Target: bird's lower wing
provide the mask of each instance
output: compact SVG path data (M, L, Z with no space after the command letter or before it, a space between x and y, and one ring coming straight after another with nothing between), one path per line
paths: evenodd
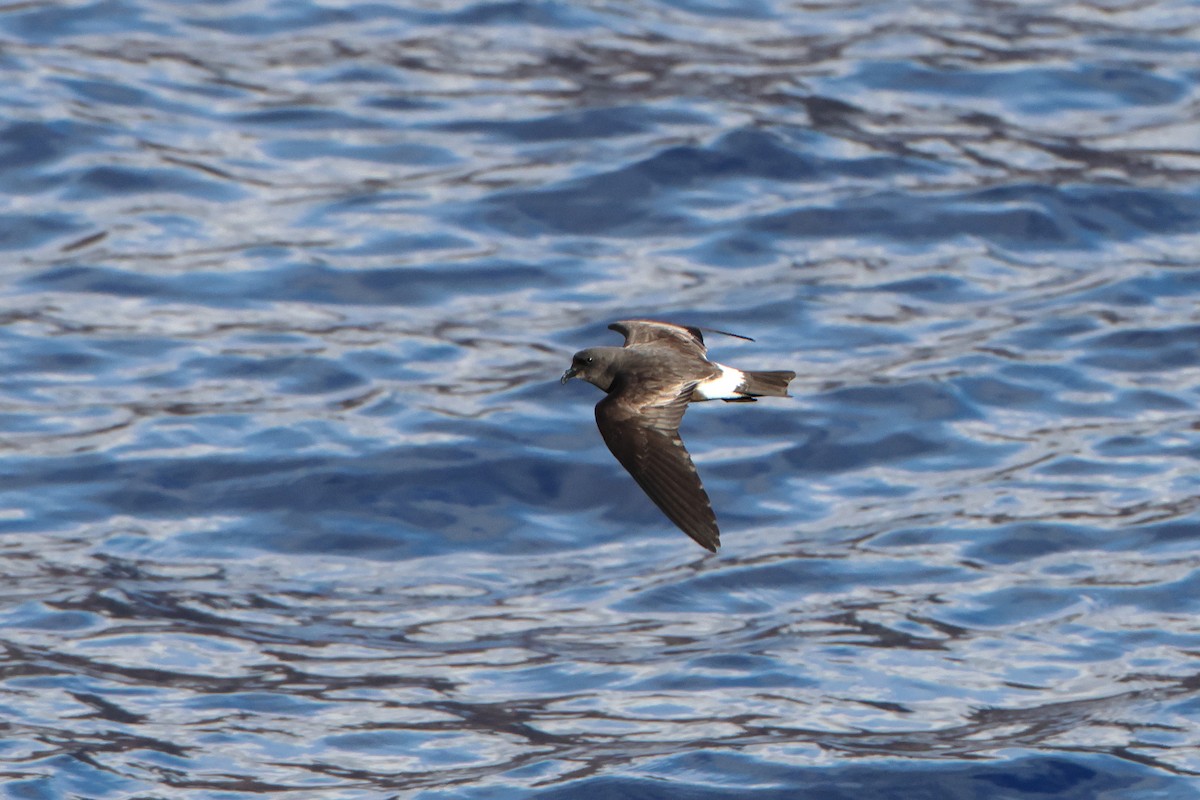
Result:
M631 416L624 414L618 405L606 401L597 404L596 413L598 427L608 447L647 495L671 521L703 547L715 552L719 544L719 531L712 507L693 462L675 428L655 427L656 416ZM668 411L667 416L676 416Z

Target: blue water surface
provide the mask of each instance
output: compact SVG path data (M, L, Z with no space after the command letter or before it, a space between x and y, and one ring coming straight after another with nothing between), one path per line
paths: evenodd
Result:
M0 564L1 798L339 798L888 800L1200 798L1200 7L1191 2L1025 4L678 0L442 3L104 0L0 5ZM682 427L723 527L720 554L705 553L661 516L606 450L592 422L593 386L557 383L575 349L621 341L606 324L630 317L664 318L754 337L707 336L713 358L745 368L796 370L792 399L693 406Z

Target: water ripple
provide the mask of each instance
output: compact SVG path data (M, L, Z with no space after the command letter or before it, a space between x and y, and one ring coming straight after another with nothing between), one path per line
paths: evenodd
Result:
M938 796L1197 798L1197 672L1198 389L1197 6L1181 1L1031 7L975 3L477 2L386 4L116 2L20 3L0 9L3 76L0 338L0 687L6 797L787 797L891 798L901 784ZM647 504L595 435L590 387L556 383L572 350L617 339L606 323L642 314L735 331L757 340L711 339L713 357L741 366L797 369L793 400L693 409L682 429L723 523L723 553L704 555Z

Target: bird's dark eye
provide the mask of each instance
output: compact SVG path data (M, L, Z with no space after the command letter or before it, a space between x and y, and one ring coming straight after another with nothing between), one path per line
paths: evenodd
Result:
M589 364L593 363L594 359L593 357L589 356L590 357L586 357L585 362Z

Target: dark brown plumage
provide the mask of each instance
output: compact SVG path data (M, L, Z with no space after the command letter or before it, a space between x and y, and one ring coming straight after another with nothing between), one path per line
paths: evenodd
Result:
M595 407L597 426L609 449L651 499L669 519L703 547L715 552L720 543L717 520L692 460L677 431L688 403L716 399L732 402L753 402L757 396L787 396L787 385L796 375L790 371L744 372L708 360L701 329L647 320L624 320L608 326L625 337L624 347L593 347L574 354L571 367L561 376L563 384L575 376L592 383L608 393Z

